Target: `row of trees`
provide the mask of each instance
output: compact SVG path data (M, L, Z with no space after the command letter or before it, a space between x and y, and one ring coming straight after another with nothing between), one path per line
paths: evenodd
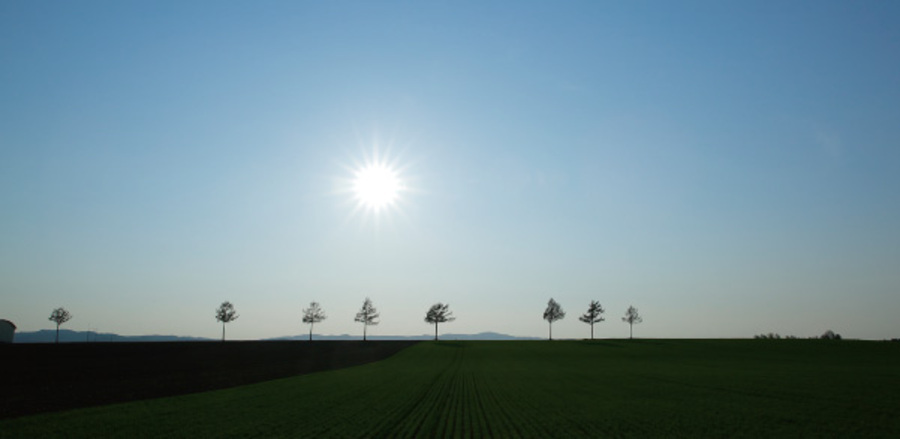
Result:
M589 338L594 339L594 324L606 320L602 315L606 312L600 303L592 300L587 310L583 315L579 316L579 320L590 325L591 337ZM543 319L549 322L549 334L548 339L552 341L552 326L553 322L563 319L566 314L559 303L551 298L543 314ZM630 305L622 320L630 325L630 334L629 339L633 338L633 325L638 324L642 322L642 318L639 314L638 309Z
M435 340L438 340L438 330L441 323L453 322L455 318L449 308L449 304L438 303L431 306L427 312L424 321L435 326ZM363 341L367 340L367 326L378 324L379 313L373 305L371 299L367 297L353 320L364 324ZM239 315L231 302L225 301L215 310L215 317L217 321L222 323L222 341L226 339L226 324L238 319ZM312 340L312 333L315 324L324 321L327 317L323 310L318 302L311 302L309 308L303 309L302 322L310 325L309 332L309 340ZM603 315L605 311L598 301L591 301L587 311L578 319L590 325L591 331L591 339L594 339L594 324L604 321ZM563 319L566 314L559 303L551 298L546 309L543 314L543 318L549 322L549 335L548 339L552 340L552 323ZM56 323L56 343L59 343L59 327L73 317L71 313L61 307L53 310L49 319ZM630 325L630 339L633 335L633 325L641 323L642 319L635 307L630 306L622 320Z
M440 323L453 322L455 318L449 308L449 304L437 303L429 308L424 321L435 326L435 340L438 340L438 328ZM363 341L367 336L367 326L379 324L378 319L380 315L370 299L366 298L361 309L356 315L354 320L364 324ZM587 310L583 315L579 316L579 320L590 325L590 338L594 340L594 324L605 321L603 315L605 311L600 302L591 300ZM313 327L317 323L324 321L327 317L318 302L311 302L309 308L303 309L302 322L310 325L309 332L309 340L312 340ZM225 341L225 325L235 320L239 317L232 303L226 300L216 310L215 319L223 324L222 340ZM549 322L549 332L548 339L552 340L552 323L563 319L566 314L559 303L551 298L543 314L543 319ZM56 343L59 343L59 327L73 318L73 314L61 307L53 310L48 320L56 322ZM630 327L629 339L633 338L633 325L643 322L637 308L630 305L621 321L628 323ZM776 333L754 335L755 339L779 339L783 337ZM817 338L826 339L842 339L840 335L829 330ZM798 338L789 335L783 338Z
M380 315L370 299L366 298L362 307L355 317L355 322L362 322L364 325L363 340L366 340L368 326L375 325L379 323L378 319ZM312 333L315 324L325 320L327 316L319 303L314 301L310 303L310 307L303 309L303 314L302 319L303 323L310 325L309 334L309 340L312 340ZM239 316L236 312L232 303L228 301L224 301L216 310L215 315L216 320L222 323L222 340L225 341L225 330L226 324L236 320Z
M439 324L453 322L455 318L449 308L449 304L438 303L431 306L427 312L424 321L435 326L435 340L438 339ZM367 340L367 326L378 324L379 313L372 303L371 299L367 297L360 310L356 315L354 321L364 323L363 340ZM312 334L314 325L326 319L326 315L318 302L311 302L309 308L303 309L302 322L310 325L309 332L309 340L312 340ZM591 301L587 311L578 319L590 325L591 331L591 339L594 339L594 324L605 320L602 316L605 311L598 301ZM544 320L549 321L549 340L552 340L552 323L563 319L566 314L559 303L551 298L543 315ZM215 316L217 321L223 323L222 340L225 341L225 325L239 317L231 303L226 301L217 308ZM630 338L633 338L633 325L641 323L642 319L636 307L630 306L622 320L630 325Z

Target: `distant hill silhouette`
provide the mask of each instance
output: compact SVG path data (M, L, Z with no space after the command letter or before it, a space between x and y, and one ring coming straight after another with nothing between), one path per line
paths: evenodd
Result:
M475 334L455 334L449 333L440 335L440 340L538 340L542 338L538 337L523 337L493 332L483 332ZM373 340L432 340L434 335L425 334L421 335L408 336L376 335L368 335L367 338ZM361 335L357 334L352 335L348 334L336 335L323 335L313 334L313 340L357 340L361 339ZM299 335L274 338L271 340L307 340L309 335Z
M59 340L61 343L82 342L149 342L172 341L198 341L213 340L213 339L194 337L187 337L168 335L152 335L126 336L110 333L101 333L90 331L76 331L60 329L59 334ZM15 334L14 343L55 343L56 331L49 329L31 332L18 332Z
M89 331L78 331L59 329L59 339L61 343L84 342L161 342L184 341L217 341L217 339L168 335L146 335L130 336L111 333L101 333ZM443 340L536 340L540 337L521 337L493 332L483 332L476 334L443 334L439 337ZM31 332L17 332L14 339L14 343L55 343L56 331L48 329ZM433 339L433 335L424 334L412 336L394 336L388 335L367 337L372 340L428 340ZM333 341L361 339L361 335L356 334L328 335L313 334L313 340L328 340ZM266 340L308 340L308 334L272 338Z

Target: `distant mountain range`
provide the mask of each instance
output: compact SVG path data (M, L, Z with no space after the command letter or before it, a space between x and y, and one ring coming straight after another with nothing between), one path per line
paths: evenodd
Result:
M76 331L61 329L59 333L59 341L67 343L76 342L155 342L200 341L218 341L214 339L198 337L188 337L169 335L147 335L129 336L110 333L101 333L90 331ZM476 334L443 334L439 336L443 340L535 340L540 338L534 337L521 337L493 332L483 332ZM56 338L56 330L49 329L30 332L17 332L14 339L14 343L54 343ZM433 335L424 334L412 336L370 335L366 339L375 340L428 340L433 339ZM325 335L313 334L313 340L360 340L362 335ZM308 335L296 335L265 339L266 340L308 340Z
M439 338L442 340L536 340L541 338L535 337L522 337L493 332L482 332L475 334L441 334ZM423 334L424 335L404 336L394 336L388 335L384 336L374 335L367 336L367 339L374 340L432 340L435 335ZM361 340L362 336L345 334L339 335L323 335L313 334L313 340ZM275 338L270 340L309 340L309 335L298 335Z
M202 341L213 340L208 338L173 336L174 335L150 335L126 336L110 333L102 333L91 331L76 331L60 329L59 334L59 341L68 343L73 342L134 342L187 341ZM31 332L16 332L14 338L14 343L53 343L56 339L56 330L52 330L48 329Z

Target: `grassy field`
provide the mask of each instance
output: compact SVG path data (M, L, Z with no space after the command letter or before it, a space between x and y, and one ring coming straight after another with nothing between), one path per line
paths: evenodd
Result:
M312 374L219 391L0 421L0 437L203 437L464 437L469 436L532 437L900 437L900 347L897 343L807 340L620 340L594 341L434 342L415 345L384 361L346 369Z

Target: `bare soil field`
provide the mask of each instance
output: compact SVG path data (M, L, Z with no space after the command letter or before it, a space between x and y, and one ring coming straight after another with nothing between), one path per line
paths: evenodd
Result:
M0 346L0 419L40 413L213 390L254 383L296 375L354 366L384 359L415 343L415 341L253 341L247 342L166 342L120 343L9 344Z

